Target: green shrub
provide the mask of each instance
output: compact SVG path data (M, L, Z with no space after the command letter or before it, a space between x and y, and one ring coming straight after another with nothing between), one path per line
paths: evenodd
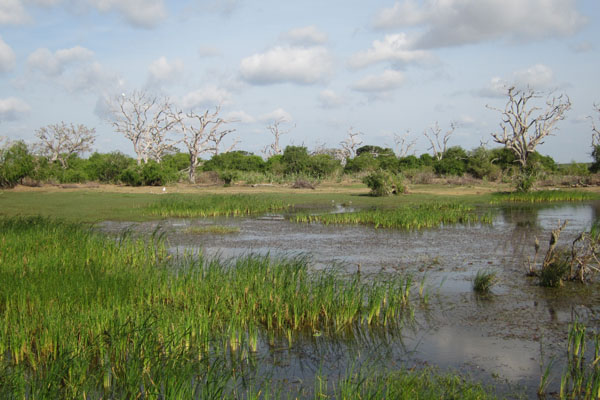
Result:
M353 173L364 172L369 172L374 171L378 169L378 162L376 158L370 153L364 153L360 155L348 160L344 169L345 172Z
M265 162L261 157L245 151L234 151L216 155L204 163L203 168L204 171L213 171L234 170L252 172L261 172L265 170Z
M406 188L403 182L403 176L392 174L386 171L380 171L382 170L371 173L362 180L371 190L370 194L377 197L386 196L393 194L400 194L406 192Z
M289 175L296 174L304 174L308 172L308 168L310 163L310 157L308 153L307 148L302 146L287 146L284 151L283 155L282 160L284 164L284 174Z
M34 167L33 158L30 154L25 143L21 141L17 141L9 147L4 149L0 149L0 187L13 187L32 172Z
M119 176L119 181L126 185L131 186L140 186L144 183L141 175L139 166L135 165L129 167L122 172Z
M233 171L229 170L231 171L221 171L219 174L219 178L224 182L224 186L228 187L232 185L233 184L235 180L237 180L239 175L237 171Z
M308 171L309 175L313 176L320 179L330 176L334 175L341 167L340 161L336 159L332 156L328 154L317 154L310 157L308 167Z
M132 158L120 152L114 152L102 154L97 152L92 154L89 158L86 170L88 177L93 180L105 183L114 183L118 182L120 176L124 170L135 164L135 160Z

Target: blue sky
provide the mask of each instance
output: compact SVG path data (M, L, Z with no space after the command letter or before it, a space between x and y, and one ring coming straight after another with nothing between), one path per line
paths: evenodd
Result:
M140 90L166 96L180 108L202 111L221 105L221 115L236 122L230 124L240 142L238 148L258 153L272 140L266 126L282 117L291 131L281 139L283 144L338 147L350 128L362 132L363 143L394 147L394 133L417 141L416 154L429 151L423 131L437 122L444 131L455 121L458 126L449 144L471 149L483 141L494 147L490 133L497 129L502 116L485 105L504 108L507 86L515 85L569 96L573 105L555 133L539 150L561 162L590 160L591 126L588 115L600 120L600 113L594 111L593 103L600 103L600 46L600 2L594 0L414 0L369 2L350 0L288 2L264 0L0 0L0 136L33 143L35 129L62 121L83 124L97 129L96 149L103 152L119 150L132 155L132 144L118 134L107 121L106 101L125 92Z

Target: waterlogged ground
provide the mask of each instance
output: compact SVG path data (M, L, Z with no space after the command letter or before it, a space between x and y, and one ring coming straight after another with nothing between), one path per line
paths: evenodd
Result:
M415 319L399 331L375 333L351 332L334 339L309 334L293 338L291 347L284 338L262 338L255 368L257 375L268 375L288 385L299 386L313 378L319 369L327 375L342 373L350 366L373 364L382 367L433 365L457 370L496 386L503 396L521 392L528 397L535 394L541 373L540 360L545 366L554 357L552 392L557 389L562 370L568 324L576 318L595 328L600 321L600 295L597 285L569 285L561 289L547 289L537 286L535 281L525 276L527 259L533 257L535 236L539 238L543 250L547 245L550 232L561 221L570 220L560 239L566 244L600 217L600 202L575 205L517 206L496 209L497 217L492 225L451 226L411 232L355 226L289 223L285 215L271 215L255 218L178 219L140 223L106 222L98 225L103 231L118 233L126 229L145 233L160 232L165 234L172 252L228 258L254 253L288 257L298 255L309 257L314 270L335 267L348 274L360 273L364 279L387 274L411 274L415 281ZM496 270L499 280L490 296L482 297L472 293L472 279L478 270ZM217 225L239 228L238 233L220 234L192 234L190 227ZM424 280L424 296L418 296L419 284ZM342 207L332 204L330 212L345 211Z

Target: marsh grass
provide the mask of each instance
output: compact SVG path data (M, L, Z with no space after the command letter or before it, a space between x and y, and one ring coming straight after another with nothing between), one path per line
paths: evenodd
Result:
M487 270L479 270L473 279L473 287L474 291L480 294L486 294L490 293L492 287L497 281L497 274L495 271Z
M210 234L224 235L227 234L239 233L241 228L233 226L213 225L207 225L205 226L192 226L187 228L184 232L187 234L197 235Z
M431 203L425 204L399 207L395 209L374 209L345 213L312 215L308 214L299 214L291 218L292 222L309 223L318 222L326 225L333 224L359 224L370 225L376 228L389 228L409 230L414 230L437 227L443 225L478 223L476 222L491 223L494 218L490 215L477 215L474 207L458 203Z
M290 206L282 201L271 197L248 195L203 195L205 196L187 197L174 196L172 197L164 197L160 201L150 204L145 208L145 212L149 215L164 218L176 217L185 218L189 218L223 216L240 216L279 211L286 209Z
M587 328L581 323L576 321L569 328L567 356L567 365L561 379L560 394L560 399L596 399L600 398L600 334L587 332ZM593 345L593 351L586 351L586 344L589 340Z
M103 236L81 225L34 217L0 219L0 307L2 318L0 325L0 398L206 398L239 397L240 363L248 361L257 349L260 332L286 338L291 346L297 332L315 332L332 337L349 330L365 332L372 328L399 330L405 317L412 315L410 300L411 279L403 277L365 282L358 277L346 278L335 272L310 273L305 258L273 260L267 257L250 256L225 262L201 259L172 259L159 237L143 239L125 235L118 240Z
M579 202L597 199L598 195L593 193L578 191L554 190L542 190L544 191L521 192L499 193L494 193L490 202L492 204L499 204L505 202L536 203L559 202Z

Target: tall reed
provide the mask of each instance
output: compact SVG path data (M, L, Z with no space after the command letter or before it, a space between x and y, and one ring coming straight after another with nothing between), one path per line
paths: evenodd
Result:
M458 203L433 203L413 206L405 206L394 209L374 209L345 213L312 215L308 214L300 214L291 218L292 222L309 223L318 222L326 225L333 224L359 224L370 225L376 228L390 228L408 230L414 230L437 227L443 225L477 223L475 222L491 223L494 218L490 215L477 215L474 207Z
M499 193L494 193L491 202L493 204L498 204L504 202L539 203L552 202L577 202L597 199L598 195L593 193L580 191L554 190L545 190L541 191L521 192Z
M193 258L173 259L159 238L105 237L85 226L41 218L2 218L0 222L0 356L0 398L120 398L147 397L152 398L235 397L239 372L234 361L257 350L259 330L286 338L292 344L296 333L305 332L333 335L348 329L368 329L378 327L395 330L410 311L410 280L402 277L366 282L357 277L347 278L334 272L310 273L306 259L277 259L249 256L227 262Z
M176 196L166 196L157 202L146 207L145 211L148 215L157 216L163 218L175 217L188 218L203 217L226 216L240 216L279 211L289 208L289 205L280 200L267 196L245 195L207 195L191 197Z

